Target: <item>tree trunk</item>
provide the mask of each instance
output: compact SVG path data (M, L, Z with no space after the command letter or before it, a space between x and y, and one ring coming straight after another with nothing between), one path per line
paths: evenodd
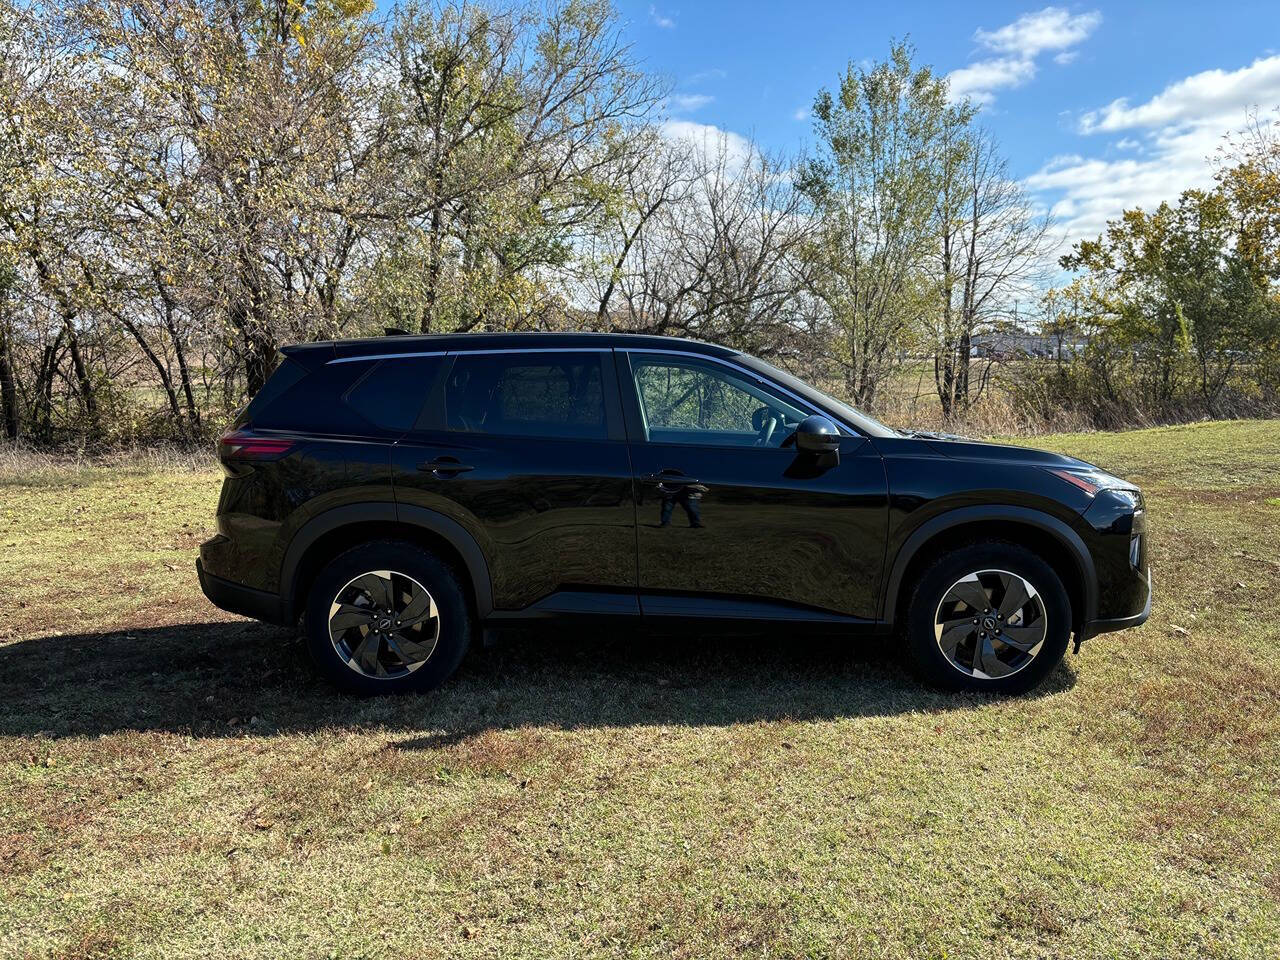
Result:
M18 401L10 339L4 326L0 324L0 417L3 421L5 438L12 441L18 440L20 428Z
M275 358L275 345L266 330L266 325L253 315L249 307L239 300L232 305L229 315L232 324L241 334L241 356L245 367L247 396L251 397L261 390L274 368Z
M49 439L52 433L53 415L52 389L60 357L60 352L65 329L60 329L52 343L44 347L41 353L41 360L33 390L32 417L35 434L42 439Z
M421 319L421 333L428 334L432 332L438 298L438 287L442 266L441 261L443 254L441 232L443 228L442 211L438 205L432 210L431 223L430 260L429 258L426 298L426 308Z
M147 342L143 333L134 323L124 316L118 316L121 325L134 339L156 371L166 396L175 425L180 437L186 438L187 434L172 377L164 361Z
M94 387L83 358L77 334L74 328L72 316L64 316L69 350L77 385L86 413L90 433L94 434L98 432L99 423L97 401Z
M63 323L63 328L67 338L78 390L84 406L90 432L96 434L99 426L97 402L94 387L85 364L74 325L78 312L64 288L54 282L53 275L41 251L35 247L30 247L27 252L44 289L50 291L57 302Z
M174 348L179 371L180 385L182 389L187 409L190 428L190 434L194 437L199 433L201 422L200 412L194 396L194 392L185 353L185 349L177 332L168 319L167 325Z

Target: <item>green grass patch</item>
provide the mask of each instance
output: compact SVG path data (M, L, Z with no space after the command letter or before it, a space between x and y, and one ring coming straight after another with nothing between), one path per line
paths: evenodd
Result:
M1148 495L1157 602L1143 629L1092 639L1033 695L1014 700L945 695L921 688L886 650L799 638L664 640L642 635L533 635L473 653L447 687L429 696L357 701L316 682L291 634L220 614L201 599L192 568L195 546L210 532L220 477L213 470L178 463L140 468L45 464L38 483L25 470L0 470L0 587L9 613L0 632L0 957L545 957L549 956L1116 957L1275 957L1280 937L1280 617L1273 600L1280 588L1280 423L1236 422L1125 433L1043 437L1031 442L1079 456L1139 481Z

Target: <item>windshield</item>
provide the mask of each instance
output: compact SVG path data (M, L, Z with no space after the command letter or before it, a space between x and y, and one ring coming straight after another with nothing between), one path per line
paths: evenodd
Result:
M897 432L865 414L830 396L799 379L759 359L746 354L740 354L735 358L744 365L775 381L814 405L824 409L867 435L875 437L898 437Z

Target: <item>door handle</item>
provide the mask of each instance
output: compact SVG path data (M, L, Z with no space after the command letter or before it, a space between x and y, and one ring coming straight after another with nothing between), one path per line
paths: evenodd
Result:
M447 456L442 456L432 460L419 464L418 469L425 472L431 472L438 475L451 476L456 474L473 470L474 466L461 463L455 458Z
M643 476L642 480L647 483L672 485L679 486L695 485L699 483L697 479L673 470L665 470L659 473L653 473Z

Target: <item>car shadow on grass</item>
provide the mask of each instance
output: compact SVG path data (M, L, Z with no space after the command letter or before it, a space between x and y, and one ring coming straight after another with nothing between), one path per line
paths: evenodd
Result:
M403 748L434 748L488 729L546 726L568 729L656 724L688 726L884 715L972 708L990 697L942 693L921 685L903 666L885 641L838 640L793 635L670 637L640 631L520 632L490 647L473 649L456 675L438 691L422 695L361 700L338 693L315 676L302 645L291 632L246 621L183 624L114 632L68 634L20 640L0 646L0 735L63 737L104 735L125 731L165 731L200 737L226 737L374 727L413 734L398 745ZM1071 689L1076 677L1068 661L1028 697L1049 696Z

